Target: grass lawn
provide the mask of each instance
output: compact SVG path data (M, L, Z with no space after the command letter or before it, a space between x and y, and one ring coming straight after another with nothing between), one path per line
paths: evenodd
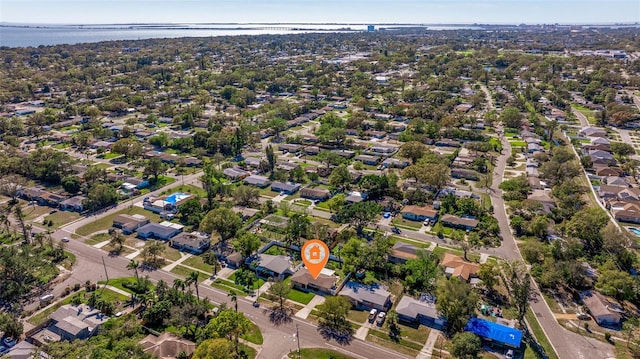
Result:
M296 289L291 289L287 297L291 300L297 302L307 305L312 299L316 295L312 293L307 293L300 291Z
M251 322L251 324L247 333L246 334L241 336L241 338L246 340L252 343L259 345L263 344L263 338L261 332L259 328L255 323Z
M199 187L190 184L188 185L181 185L172 189L171 188L171 192L177 191L180 192L185 192L193 194L198 196L202 198L206 198L206 191L203 189Z
M393 219L393 223L397 226L401 228L406 228L412 230L417 230L421 228L422 226L422 222L410 221L400 217L397 217Z
M526 142L525 141L521 141L517 140L519 141L509 141L512 147L524 147L526 146Z
M291 353L288 357L291 359L299 359L297 358L306 359L354 359L353 357L342 354L336 351L320 348L302 348L300 351L300 355L299 357L297 351Z
M55 213L47 216L46 215L45 220L53 221L53 225L49 228L56 229L61 226L71 222L81 217L79 214L75 212L63 211L59 211Z
M225 279L219 278L214 280L214 281L211 285L214 287L227 292L235 291L237 293L246 293L245 288L242 286L238 285L231 281Z
M360 310L358 310L350 309L348 315L348 319L358 323L362 323L366 320L368 319L369 312Z
M133 207L121 210L111 215L107 216L81 227L76 230L76 233L83 236L88 236L96 232L101 230L105 230L109 229L112 225L113 219L116 215L123 214L127 214L131 215L136 214L140 214L145 216L153 222L160 222L160 216L150 211L148 211L140 207L134 206ZM69 211L64 213L70 213Z
M90 238L85 241L84 243L90 245L94 245L105 241L110 239L111 236L107 233L99 233L101 234L94 235Z
M527 307L527 311L525 316L529 326L538 343L545 351L545 353L549 359L559 359L555 352L551 346L538 321L531 309Z
M239 344L239 347L241 351L242 351L246 354L246 358L251 359L252 359L256 358L257 354L256 350L251 347L248 346L243 344Z
M121 157L123 155L116 153L109 152L101 155L97 156L98 158L102 158L107 160L110 159Z
M189 268L185 267L181 265L177 265L177 266L173 268L170 272L184 277L188 277L189 275L193 270ZM198 280L199 283L203 281L209 277L209 274L198 271L199 275Z
M420 325L416 328L398 323L398 325L401 329L401 336L404 338L420 343L425 343L428 337L430 332L430 328L424 325ZM386 323L385 326L386 328Z
M213 273L213 266L205 263L201 256L192 256L182 262L184 264L201 270L209 273Z
M124 287L123 284L125 282L130 282L132 283L136 281L136 277L120 277L122 278L117 278L109 279L108 286L112 286L129 293L134 294L130 289ZM149 290L153 290L156 286L151 285ZM98 284L105 284L105 281L99 281ZM139 273L142 278L143 274Z
M257 277L254 277L253 283L250 287L250 289L256 290L262 286L265 282L266 281L262 279ZM235 284L235 275L236 273L234 272L227 278Z
M51 207L35 205L36 206L32 206L24 207L23 212L24 215L26 220L33 220L45 214L49 213L52 209Z
M371 329L367 335L366 340L377 344L395 351L414 357L418 355L423 346L423 345L415 343L402 339L397 342L391 340L388 334L384 332L373 329Z
M177 249L170 247L168 243L167 243L165 247L164 253L161 256L166 259L173 261L177 261L181 258L181 254L180 253Z
M264 187L266 188L259 189L259 192L260 196L272 198L276 197L279 194L273 191L272 191L270 187Z

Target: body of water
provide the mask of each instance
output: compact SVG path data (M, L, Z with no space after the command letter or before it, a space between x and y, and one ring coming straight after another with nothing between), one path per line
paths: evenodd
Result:
M28 25L0 25L0 46L17 47L87 43L117 40L135 40L157 38L204 37L238 35L290 34L310 32L334 32L363 31L367 30L367 25L361 24L223 24L194 25L190 24L173 24L167 25L155 24L151 25L138 24L134 25L72 25L66 26ZM429 30L461 29L473 27L439 26L429 26ZM420 25L389 25L382 28L416 27Z

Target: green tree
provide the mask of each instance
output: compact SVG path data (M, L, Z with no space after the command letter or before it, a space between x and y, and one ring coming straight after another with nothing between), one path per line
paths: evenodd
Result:
M247 333L250 329L251 323L245 316L243 313L227 309L222 311L216 316L210 320L205 329L205 332L209 338L225 338L235 343L235 352L237 356L239 351L238 342L239 337Z
M167 166L163 163L161 159L157 157L152 157L146 161L144 168L144 173L143 171L144 176L153 176L153 183L158 183L158 177L163 174L167 171Z
M286 300L291 290L290 284L278 278L269 288L269 293L276 297L278 301L278 306L275 311L274 315L270 316L271 320L277 323L282 322L284 318L287 318L289 314L287 309L285 305Z
M242 226L242 220L239 215L230 209L225 207L219 207L208 212L202 220L199 227L202 232L209 233L217 232L220 236L221 245L225 247L227 239L232 238Z
M236 187L232 195L234 199L235 203L241 206L250 206L258 203L258 200L260 196L259 190L252 186L241 185Z
M349 338L353 333L353 329L347 319L347 315L351 306L351 305L347 299L341 296L326 296L325 302L317 307L320 320L320 324L317 329L326 337L345 337Z
M500 115L500 119L505 127L519 129L522 124L522 119L523 119L522 115L518 109L518 108L512 106L508 106L510 107L505 108Z
M289 220L285 229L285 243L288 245L295 245L301 248L301 238L306 236L307 238L311 222L306 214L299 213L295 213L290 216Z
M620 271L613 262L609 261L600 267L600 272L595 286L604 294L620 300L633 300L637 297L640 290L640 285L637 280L627 272Z
M121 154L128 159L134 159L142 155L143 147L142 149L142 144L138 141L134 139L130 138L125 138L117 141L113 144L111 148L111 152Z
M402 271L404 274L404 280L406 287L416 292L428 292L432 293L436 286L436 281L441 275L438 257L432 254L421 250L417 252L417 257L413 259L409 259L404 265Z
M219 338L215 339L207 339L200 343L196 349L193 354L192 359L235 359L233 343L229 340L224 338Z
M111 185L104 183L96 183L90 188L86 198L83 201L84 208L91 212L91 211L95 211L110 205L117 203L118 196L115 190Z
M516 310L516 317L522 324L525 316L529 301L532 295L531 288L531 278L529 273L523 262L516 261L505 262L504 266L505 278L509 287L509 291L512 299L512 303Z
M334 168L329 177L329 187L333 190L338 190L342 191L349 188L352 180L352 178L346 165L343 164L335 168Z
M138 271L139 266L139 262L135 261L136 260L131 259L127 265L127 269L130 270L130 269L134 270L135 275L136 279L136 282L140 283L140 279Z
M202 214L203 210L202 205L197 198L192 198L178 205L179 215L182 222L188 225L198 226L202 218Z
M146 244L141 253L146 263L150 264L154 266L157 266L159 262L159 258L163 253L165 249L165 246L163 242L155 240L149 240Z
M611 142L610 145L611 151L616 155L618 159L622 161L626 159L628 157L633 154L635 154L635 150L631 144L619 142Z
M412 163L416 164L420 158L422 158L428 151L427 147L423 143L415 141L407 142L401 146L400 151L401 156L411 159Z
M196 297L198 301L200 300L199 293L199 285L198 287L200 271L191 271L187 277L185 281L185 285L189 287L193 284L195 288L196 292Z
M345 205L337 212L336 216L339 222L344 223L348 223L356 228L357 232L361 233L364 227L374 219L380 212L382 208L380 205L374 202L362 201L364 202L353 203Z
M79 192L81 188L81 180L77 177L73 176L69 176L62 179L62 185L65 191L71 194L75 194Z
M22 322L18 318L11 314L6 312L4 313L0 313L0 332L3 332L5 336L18 339L22 335L23 331L23 326Z
M243 257L248 257L253 253L260 248L261 243L259 238L257 235L250 232L241 232L233 242L233 246L235 250L241 253Z
M288 124L286 120L280 117L275 117L270 120L266 123L267 127L268 128L273 130L276 138L280 138L280 133L285 130L288 126Z
M451 345L451 353L455 358L464 359L476 359L482 349L482 344L480 338L476 334L469 332L462 332L460 333L456 333L453 337Z
M327 205L331 213L340 211L340 210L346 203L346 195L343 193L338 193L332 197L328 200L327 201Z
M122 235L122 231L118 230L119 229L115 229L111 231L110 245L114 247L114 251L118 253L122 251L126 238Z
M478 299L476 294L468 283L461 281L457 278L442 279L437 283L436 294L437 299L436 304L437 309L447 320L448 326L448 330L452 335L462 331L468 320L474 313Z

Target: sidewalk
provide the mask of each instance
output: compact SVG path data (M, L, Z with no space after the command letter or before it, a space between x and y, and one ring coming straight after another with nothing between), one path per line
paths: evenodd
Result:
M169 272L184 261L192 256L191 254L186 254L182 252L180 252L181 258L176 261L172 262L169 264L163 267L162 270Z
M302 319L306 319L314 308L318 305L324 303L325 299L324 297L317 295L315 295L310 302L297 312L296 311L295 316Z
M429 335L425 344L420 352L416 358L417 359L429 359L432 357L432 353L438 337L439 336L441 332L439 330L431 328Z

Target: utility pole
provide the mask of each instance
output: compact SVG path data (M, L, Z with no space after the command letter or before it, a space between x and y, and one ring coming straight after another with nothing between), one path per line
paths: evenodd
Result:
M298 324L296 324L296 334L298 349L298 359L302 358L301 357L300 346L300 339L299 335Z
M102 290L104 293L104 289L105 290L109 280L107 269L104 259L104 257L102 257L102 261L105 272L106 282L105 280L105 285L104 285Z

